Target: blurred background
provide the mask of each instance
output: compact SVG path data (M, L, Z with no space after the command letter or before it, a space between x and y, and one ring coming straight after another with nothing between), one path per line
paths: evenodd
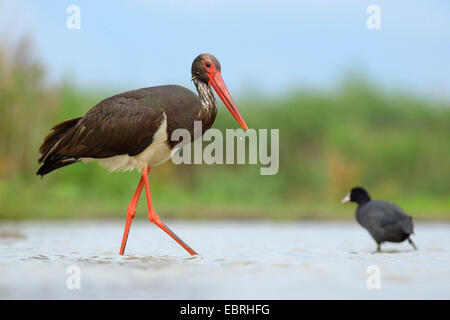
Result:
M354 185L365 186L373 197L395 201L416 219L450 219L450 3L444 0L420 1L236 1L179 0L161 1L52 1L0 0L0 219L125 217L127 207L139 179L138 173L107 173L95 163L72 165L56 171L42 179L36 176L39 145L52 126L66 119L81 116L102 99L123 91L162 84L179 84L195 90L190 78L191 62L201 52L211 52L221 61L223 76L249 128L280 128L280 167L277 175L261 177L259 165L174 165L169 162L151 171L150 180L156 210L163 218L206 219L232 218L253 219L348 219L354 216L354 206L341 206L340 201ZM377 4L381 10L381 30L369 30L366 25L368 5ZM239 127L219 101L219 112L214 127L222 130ZM66 11L72 3L80 7L81 29L69 30L66 25L69 15ZM146 218L145 200L140 202L137 217Z

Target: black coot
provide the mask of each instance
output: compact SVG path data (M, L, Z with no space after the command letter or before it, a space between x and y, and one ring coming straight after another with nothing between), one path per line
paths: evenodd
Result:
M368 230L368 231L377 243L377 251L381 251L381 243L386 242L401 242L407 239L416 251L418 249L410 238L410 235L413 234L413 223L412 218L405 213L399 206L391 202L380 200L372 200L366 190L360 187L355 187L350 192L342 201L342 203L351 202L356 202L358 205L356 212L356 219L361 226Z

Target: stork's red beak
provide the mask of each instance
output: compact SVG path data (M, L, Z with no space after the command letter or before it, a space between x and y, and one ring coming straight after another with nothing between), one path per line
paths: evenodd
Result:
M209 76L210 80L209 82L221 99L229 111L245 131L249 130L244 120L240 114L221 76L221 72L215 72L214 74Z

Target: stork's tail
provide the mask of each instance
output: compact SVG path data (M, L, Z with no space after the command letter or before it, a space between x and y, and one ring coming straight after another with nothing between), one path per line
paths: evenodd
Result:
M61 141L64 136L81 118L77 118L71 119L58 124L52 128L53 131L45 137L43 143L39 149L41 156L38 160L38 163L43 163L36 173L42 177L46 174L54 170L67 165L77 162L78 160L65 155L61 155L57 153L58 147Z

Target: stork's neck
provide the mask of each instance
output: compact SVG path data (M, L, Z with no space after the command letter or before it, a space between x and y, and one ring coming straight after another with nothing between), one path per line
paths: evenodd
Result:
M217 105L216 100L213 93L210 85L194 77L193 80L194 83L198 92L200 101L201 103L201 108L211 114L216 114L217 109Z

